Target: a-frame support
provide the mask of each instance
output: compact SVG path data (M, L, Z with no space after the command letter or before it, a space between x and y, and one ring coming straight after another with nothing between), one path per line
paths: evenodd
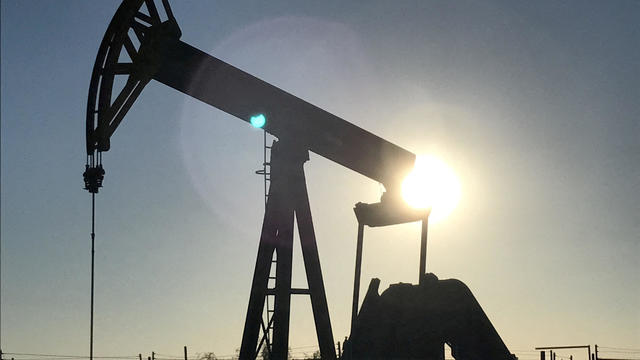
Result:
M239 357L242 360L252 360L256 358L263 342L269 340L268 331L272 325L273 331L271 343L270 360L286 360L288 353L290 309L291 294L309 294L315 322L317 336L322 359L336 359L335 349L313 225L305 179L303 165L309 159L307 150L279 142L273 144L271 155L271 183L263 223L257 258ZM308 289L291 289L294 216L297 223L307 279ZM274 295L275 301L273 317L266 323L262 320L266 295ZM275 287L269 289L269 279L274 251L277 257ZM259 345L257 338L262 334Z

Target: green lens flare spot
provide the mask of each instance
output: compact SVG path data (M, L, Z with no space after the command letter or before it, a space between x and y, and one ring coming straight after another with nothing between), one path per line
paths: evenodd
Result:
M250 120L251 125L256 128L262 128L266 123L266 116L265 118L264 114L259 114L251 117Z

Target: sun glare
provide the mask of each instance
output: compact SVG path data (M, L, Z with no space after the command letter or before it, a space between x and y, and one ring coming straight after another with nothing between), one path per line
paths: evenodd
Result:
M404 180L402 186L402 194L405 201L411 206L415 208L431 208L430 221L434 223L446 218L456 207L460 199L461 193L459 179L450 167L440 159L434 156L428 155L424 156L418 156L413 170Z

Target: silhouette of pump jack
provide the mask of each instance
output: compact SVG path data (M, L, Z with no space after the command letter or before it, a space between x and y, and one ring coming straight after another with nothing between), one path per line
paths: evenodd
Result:
M463 282L455 279L439 280L433 273L423 275L421 285L416 285L401 283L392 285L379 296L378 291L380 279L372 279L349 340L344 343L344 359L421 359L444 360L444 343L451 347L453 357L457 360L516 360L515 355L511 354L470 290Z

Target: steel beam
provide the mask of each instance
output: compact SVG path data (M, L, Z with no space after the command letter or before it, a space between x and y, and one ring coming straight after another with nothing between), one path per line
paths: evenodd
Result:
M238 118L248 122L253 115L264 114L267 120L264 129L279 139L294 143L300 148L312 151L359 173L384 184L387 190L392 192L399 189L401 182L412 169L415 161L415 155L408 151L295 96L179 40L168 39L161 44L158 52L164 54L159 68L153 78L162 83L204 102Z

